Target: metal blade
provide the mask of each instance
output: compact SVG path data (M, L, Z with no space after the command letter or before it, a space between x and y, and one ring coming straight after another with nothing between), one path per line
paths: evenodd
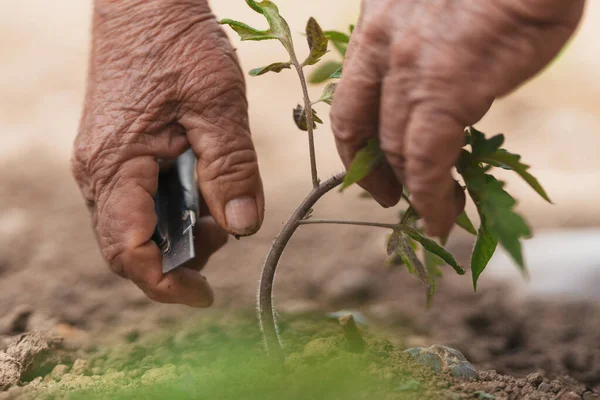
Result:
M174 164L160 172L158 190L154 200L158 220L156 229L152 239L160 246L163 257L163 273L167 273L194 261L196 255L194 245L194 230L196 222L199 204L195 174L195 157L191 150L179 157Z

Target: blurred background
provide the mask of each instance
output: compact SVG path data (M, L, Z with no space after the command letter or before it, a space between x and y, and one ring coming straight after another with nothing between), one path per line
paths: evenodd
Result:
M600 295L600 181L600 59L599 34L600 2L589 1L585 19L576 37L560 57L537 78L495 105L478 127L489 134L506 133L508 149L523 155L556 204L548 205L515 176L503 175L519 202L519 209L534 228L537 236L526 244L525 251L532 277L525 282L507 258L499 253L483 276L479 295L473 295L469 276L441 283L440 298L427 318L419 316L424 312L422 291L404 271L392 271L383 265L385 233L362 228L321 227L299 232L286 253L278 279L277 300L284 311L360 306L377 318L403 321L422 317L421 334L429 334L425 326L435 320L443 324L462 323L457 319L441 318L452 300L461 305L482 301L499 309L512 292L498 291L504 281L522 297L596 304ZM69 173L68 160L81 109L88 57L91 1L0 0L0 320L13 321L16 311L28 306L38 318L32 324L66 323L81 330L93 330L196 313L183 307L153 305L133 285L112 275L101 260L82 199ZM217 306L237 305L252 307L260 267L270 243L291 211L310 188L306 136L295 129L290 112L302 97L294 73L283 73L248 79L251 121L267 195L267 211L264 229L254 237L230 243L212 259L204 272L217 290ZM280 9L295 33L299 50L305 41L302 31L307 19L314 15L324 28L344 30L357 19L359 0L279 0ZM314 212L318 216L366 218L387 221L396 219L396 210L383 210L370 201L358 198L358 190L328 196ZM245 71L278 60L283 52L276 43L240 42L231 34ZM317 130L318 159L322 178L342 170L327 123ZM223 0L212 2L217 17L231 17L262 27L261 17L247 8L242 0ZM473 240L458 231L449 244L458 254L468 254ZM580 329L598 331L598 318L589 323ZM573 320L566 312L564 325ZM313 86L315 96L321 89Z

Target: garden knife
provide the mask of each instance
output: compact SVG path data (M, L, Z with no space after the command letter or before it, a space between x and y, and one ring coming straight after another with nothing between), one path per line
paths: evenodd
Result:
M188 150L173 163L168 164L162 163L158 181L158 190L154 199L157 218L157 225L152 240L158 244L162 254L162 269L164 274L190 263L195 259L194 236L194 230L199 210L199 195L196 174L196 158L192 151Z

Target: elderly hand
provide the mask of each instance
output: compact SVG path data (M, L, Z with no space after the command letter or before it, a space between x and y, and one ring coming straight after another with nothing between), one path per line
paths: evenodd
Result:
M196 307L209 306L214 298L206 281L198 272L211 254L225 243L228 234L248 235L257 231L263 220L264 200L257 160L249 132L244 80L234 50L212 14L206 0L96 0L94 9L92 53L84 111L72 159L72 169L90 210L97 237L103 254L113 271L137 284L149 297L159 302L184 304ZM163 276L159 248L151 239L157 221L153 199L157 189L159 167L156 159L175 159L190 146L198 158L197 170L201 194L211 215L199 220L196 245L200 261L195 269L181 268Z
M505 0L483 1L461 0L363 0L361 19L352 37L342 79L337 89L331 115L339 154L347 167L369 137L378 136L388 162L359 183L383 205L392 206L399 201L403 183L411 194L413 205L424 218L427 234L442 237L452 228L460 200L456 198L455 184L451 172L464 143L464 128L480 120L498 97L505 95L538 72L552 60L576 29L584 7L584 0Z

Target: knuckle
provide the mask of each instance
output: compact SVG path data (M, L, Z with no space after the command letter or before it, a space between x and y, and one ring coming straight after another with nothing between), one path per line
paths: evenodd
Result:
M334 136L338 142L351 145L361 144L365 139L372 136L374 132L374 129L371 121L357 120L355 116L351 115L344 109L340 106L339 106L331 110L330 117L332 129Z
M390 56L389 61L390 65L389 66L392 70L397 71L400 69L404 69L414 67L418 59L422 44L422 40L413 34L405 33L403 37L399 40L397 39L392 41L389 46L389 50ZM414 74L408 73L406 75L412 75Z
M255 178L259 173L257 157L255 151L251 148L243 148L231 149L231 144L227 144L223 143L223 146L215 146L215 148L205 154L205 167L201 170L202 181L216 181L222 184L230 184L242 182Z
M200 113L204 121L209 124L219 126L236 126L244 130L248 131L248 106L245 85L237 66L228 63L220 68L216 68L203 75L194 78L188 82L184 96L186 101L196 113Z
M363 23L361 30L361 36L360 41L363 46L386 46L389 44L390 32L390 12L376 12L369 16Z
M406 163L406 159L402 148L395 146L386 145L382 144L380 149L385 153L387 162L396 174L400 174L403 178L404 174Z

